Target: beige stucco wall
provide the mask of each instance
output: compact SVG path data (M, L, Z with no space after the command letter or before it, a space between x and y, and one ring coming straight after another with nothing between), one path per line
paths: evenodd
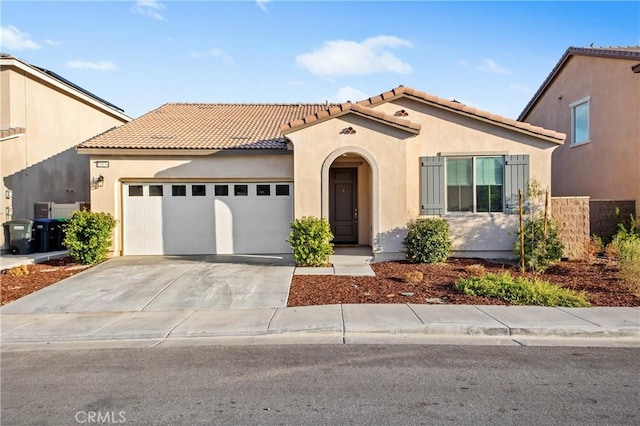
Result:
M317 124L289 134L294 147L295 217L307 215L327 217L328 190L327 175L323 171L337 158L345 153L357 153L368 162L371 170L371 233L368 243L373 247L376 258L381 260L402 257L402 243L408 222L420 216L420 157L440 155L446 153L530 155L530 176L547 188L550 184L551 153L558 145L546 141L410 100L402 99L376 107L392 115L401 108L410 114L406 118L423 126L418 136L351 114ZM499 257L512 255L517 216L493 213L464 214L445 215L450 224L457 255ZM344 128L350 126L357 130L355 134L340 133Z
M640 74L634 74L630 68L639 61L581 56L571 57L525 119L530 123L567 133L567 143L554 152L552 174L553 179L552 192L554 196L589 196L595 199L636 200L636 212L640 211L640 109ZM571 111L569 104L590 96L590 142L571 147Z
M159 182L182 181L206 182L257 181L280 181L284 182L293 180L293 157L290 152L281 155L219 154L202 156L132 155L128 156L90 155L90 170L91 180L103 175L103 187L91 188L91 200L92 210L111 213L120 224L122 217L122 181L155 181ZM118 225L114 233L112 250L118 256L122 249L122 236ZM96 168L96 161L109 161L109 168Z
M97 134L130 120L121 113L111 114L105 109L90 104L57 87L17 66L3 65L0 74L1 102L0 120L2 128L21 127L26 129L25 134L18 137L0 141L0 172L3 182L0 210L0 224L8 220L5 214L7 206L13 208L13 219L33 219L33 202L50 201L60 203L69 203L89 201L89 161L87 156L77 155L74 146ZM4 192L8 189L13 190L13 199L7 199ZM0 242L4 245L4 234Z

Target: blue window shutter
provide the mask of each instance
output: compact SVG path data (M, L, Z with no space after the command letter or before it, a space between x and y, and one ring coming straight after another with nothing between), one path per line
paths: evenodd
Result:
M529 155L507 155L505 158L504 191L505 189L505 213L518 213L518 191L521 190L524 196L526 187L529 181Z
M421 169L421 208L420 213L423 215L444 215L445 211L445 157L433 156L435 157L420 157Z

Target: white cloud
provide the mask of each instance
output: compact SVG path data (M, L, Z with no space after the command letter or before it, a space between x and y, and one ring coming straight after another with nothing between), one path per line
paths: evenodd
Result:
M267 10L266 4L270 2L272 0L256 0L256 2L257 6L267 14L269 13L268 8Z
M77 69L89 69L103 71L108 71L115 70L116 66L113 62L109 61L92 62L88 61L83 61L77 60L75 61L70 61L66 64L68 68Z
M61 45L62 43L61 41L57 41L48 39L44 41L46 42L45 43L51 46L56 47Z
M211 57L218 60L224 64L229 65L233 65L236 63L231 56L227 52L222 49L218 48L214 48L204 52L191 52L189 57L193 59L197 59L207 57Z
M329 102L340 103L344 103L348 101L355 102L365 99L369 98L369 95L362 91L358 89L348 86L339 88L337 93L329 98Z
M159 13L167 7L155 0L138 0L132 7L131 12L135 13L150 17L159 20L165 20L165 18Z
M359 75L388 72L403 74L407 74L412 71L412 67L398 58L387 50L400 47L411 47L411 42L392 36L381 35L364 40L360 43L346 40L325 41L322 47L312 52L299 55L295 58L297 65L305 68L311 73L322 76Z
M530 93L529 88L523 85L515 84L514 85L513 83L509 85L509 88L513 90L518 91L524 94L528 94Z
M480 71L485 72L503 74L510 74L510 71L497 64L497 63L489 59L485 59L480 66L477 67Z
M0 42L3 47L9 50L13 50L17 51L22 50L37 49L41 47L38 43L34 42L29 34L22 32L14 26L3 27L0 28Z

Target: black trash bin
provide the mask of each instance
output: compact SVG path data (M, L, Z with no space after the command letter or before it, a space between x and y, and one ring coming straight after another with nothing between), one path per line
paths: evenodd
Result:
M29 254L33 253L33 220L21 219L19 220L14 220L6 222L4 225L8 227L9 237L9 245L13 254Z
M63 243L65 235L64 231L64 227L68 220L65 218L58 218L54 220L54 225L53 223L54 232L54 236L52 244L52 250L56 251L67 250Z
M55 246L58 230L58 222L54 219L38 219L34 222L33 229L33 236L34 242L33 249L37 252L47 252L56 250Z

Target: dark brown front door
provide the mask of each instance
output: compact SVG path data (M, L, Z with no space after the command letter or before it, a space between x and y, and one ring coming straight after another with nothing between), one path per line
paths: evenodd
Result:
M357 243L357 168L334 168L330 170L330 215L329 219L332 231L334 235L333 243Z

